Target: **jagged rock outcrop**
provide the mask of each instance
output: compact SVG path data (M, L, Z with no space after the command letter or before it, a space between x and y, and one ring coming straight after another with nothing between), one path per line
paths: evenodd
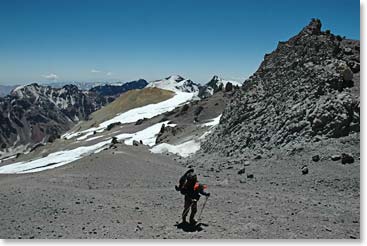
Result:
M239 88L242 84L238 82L234 81L226 80L220 78L216 75L214 75L212 79L207 83L199 88L199 92L198 96L201 98L206 98L211 96L215 93L220 92L218 91L228 92L232 91L235 88Z
M60 89L52 88L48 86L41 86L37 84L30 84L30 85L18 87L12 91L10 95L0 99L0 151L18 146L31 147L42 142L52 142L77 122L88 118L91 113L98 109L107 102L104 97L99 96L94 93L85 93L81 91L74 85L67 85Z
M325 138L338 138L354 132L359 132L360 126L360 109L359 90L360 78L359 74L360 60L360 41L347 39L331 34L329 30L321 31L321 20L313 19L300 33L285 42L279 42L278 47L271 54L266 54L259 68L249 79L245 81L241 91L237 91L225 109L218 126L207 142L203 144L203 150L211 153L216 152L227 156L238 155L249 150L254 149L262 151L276 147L286 147L294 144L321 140Z

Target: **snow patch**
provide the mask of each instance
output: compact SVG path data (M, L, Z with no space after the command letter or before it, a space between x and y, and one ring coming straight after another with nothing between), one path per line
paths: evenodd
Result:
M116 122L121 122L122 124L135 122L140 119L147 118L152 118L160 114L170 111L183 104L191 100L195 95L195 93L191 93L177 92L175 96L169 99L155 104L151 104L141 107L132 109L128 111L118 115L113 118L102 123L97 127L87 129L83 131L71 133L67 133L62 136L63 138L70 139L84 134L88 134L95 131L100 132L104 131L107 127L109 125Z
M157 135L162 127L163 123L167 126L173 127L177 125L175 124L168 124L169 121L165 121L167 122L163 122L155 124L141 131L137 132L133 134L128 134L124 133L116 136L118 140L120 140L127 139L123 142L128 145L133 145L134 140L138 141L142 141L144 145L153 146L157 143L156 142Z
M164 153L168 152L173 153L179 155L183 157L187 157L195 153L199 150L200 150L200 142L199 142L195 140L191 140L178 145L173 145L166 143L164 143L157 145L149 150L153 153Z
M0 167L0 173L12 174L13 173L29 173L43 171L48 169L52 169L69 163L77 160L83 157L91 154L97 150L102 148L111 141L105 141L89 146L84 146L80 147L70 150L60 151L53 153L49 154L48 156L31 161L25 162L19 162Z
M212 127L218 125L220 121L220 117L221 119L222 114L221 114L215 118L212 119L208 122L201 125L204 127L209 127L207 126Z
M102 135L100 136L98 136L92 137L86 140L87 141L91 141L105 136Z
M42 171L62 166L82 158L90 155L94 153L98 153L104 150L111 142L111 139L88 146L82 146L74 149L55 152L48 155L48 156L31 161L25 162L19 162L0 167L0 173L12 174L17 173L19 174L24 173L29 173ZM140 141L141 139L145 145L153 146L155 144L157 136L163 124L171 126L175 126L175 124L168 124L169 120L165 122L157 123L143 130L139 131L135 133L125 133L114 136L120 141L125 139L124 143L131 146L134 140ZM89 141L93 138L86 140Z
M194 93L197 95L199 91L199 86L192 81L188 79L185 79L178 75L173 75L161 80L158 80L152 81L145 87L156 87L162 89L169 90L177 93L183 92L190 93Z

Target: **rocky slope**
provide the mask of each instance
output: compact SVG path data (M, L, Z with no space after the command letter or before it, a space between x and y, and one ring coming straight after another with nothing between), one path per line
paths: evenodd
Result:
M55 140L58 136L80 120L87 119L89 115L103 105L107 103L105 98L92 93L85 93L81 91L74 85L67 85L60 89L55 89L48 86L41 86L37 84L18 87L12 91L10 95L0 99L0 150L4 151L17 146L30 147L38 143L51 142Z
M245 81L241 91L237 92L225 109L219 125L208 141L203 146L205 152L211 153L215 152L227 156L240 156L244 153L253 150L260 152L277 147L289 148L309 142L314 142L330 138L339 138L360 130L360 101L359 97L360 71L360 41L346 39L332 34L329 30L321 31L321 20L313 19L308 26L304 27L300 33L285 42L279 42L278 46L274 52L265 55L264 60L255 74Z

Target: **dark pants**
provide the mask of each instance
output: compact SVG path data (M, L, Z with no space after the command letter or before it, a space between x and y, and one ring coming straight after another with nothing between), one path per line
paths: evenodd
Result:
M197 200L193 199L186 195L185 198L184 210L182 214L182 220L185 221L186 221L186 217L188 214L191 206L190 222L192 222L197 211Z

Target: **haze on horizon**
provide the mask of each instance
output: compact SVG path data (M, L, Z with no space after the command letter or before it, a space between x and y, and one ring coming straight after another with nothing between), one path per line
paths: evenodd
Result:
M334 33L353 39L360 39L360 25L359 21L360 9L359 1L342 0L276 1L265 0L253 1L234 0L220 1L197 1L193 0L181 1L130 1L72 0L58 1L36 0L32 1L20 0L4 0L0 9L0 28L1 32L0 47L0 85L9 84L22 84L32 82L77 81L129 81L141 78L148 80L160 79L172 74L179 74L198 83L207 83L214 74L227 79L242 81L257 70L265 54L275 49L278 41L286 40L300 31L302 27L308 24L311 18L321 18L324 30L329 29Z

